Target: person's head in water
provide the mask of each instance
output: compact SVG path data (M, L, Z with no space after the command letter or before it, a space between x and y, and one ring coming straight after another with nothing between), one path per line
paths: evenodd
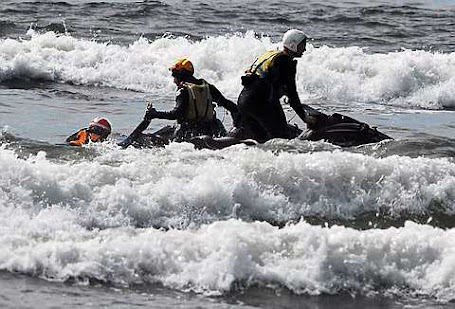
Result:
M182 82L187 81L192 78L194 73L194 69L193 65L190 60L186 58L182 58L177 60L174 64L172 64L169 68L174 78L174 82L177 86L178 85Z
M90 139L91 141L96 142L105 140L111 133L112 129L112 125L111 123L107 118L103 117L96 117L96 118L92 120L89 124L89 126L87 132L89 133Z
M291 29L286 32L283 36L283 44L284 52L288 54L291 58L297 58L301 57L303 53L306 49L306 45L307 37L304 32L295 29Z
M67 138L65 142L72 146L81 146L90 142L90 141L95 142L101 142L105 140L110 134L112 129L112 124L107 118L103 117L97 117L89 123L88 127L81 129Z

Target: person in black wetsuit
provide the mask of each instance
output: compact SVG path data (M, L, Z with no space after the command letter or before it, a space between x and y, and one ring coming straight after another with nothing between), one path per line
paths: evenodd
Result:
M231 135L239 139L252 138L261 143L273 138L294 138L298 133L287 124L286 118L279 99L284 95L288 97L290 106L294 109L299 117L310 126L313 120L305 110L297 94L295 78L297 61L293 58L299 58L306 49L307 36L301 31L293 29L286 32L283 37L283 49L268 51L258 57L242 77L242 83L244 87L239 96L237 104L241 117L241 121Z
M213 137L218 137L225 136L227 133L222 123L216 116L213 102L227 109L231 114L234 124L237 121L239 112L237 106L231 101L225 98L216 87L202 79L198 79L193 76L194 72L194 67L188 59L184 58L176 61L170 68L174 81L178 88L175 107L170 111L157 111L149 104L144 119L128 138L127 138L118 145L125 147L131 144L148 126L151 120L155 118L162 119L177 120L178 126L172 139L177 142L186 141L195 136L206 135Z

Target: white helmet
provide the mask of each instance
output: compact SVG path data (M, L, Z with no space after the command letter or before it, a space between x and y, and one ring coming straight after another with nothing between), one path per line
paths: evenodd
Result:
M92 120L89 124L89 131L97 134L105 138L109 135L110 135L112 129L112 125L111 123L107 118L103 117L96 117L96 118Z
M307 37L304 32L295 29L291 29L286 32L283 36L283 46L294 52L297 52L297 48L300 43L301 43L308 38Z

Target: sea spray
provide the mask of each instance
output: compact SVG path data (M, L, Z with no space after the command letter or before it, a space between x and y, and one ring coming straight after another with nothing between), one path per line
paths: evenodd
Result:
M39 34L32 32L30 39L18 41L10 39L0 40L0 81L15 78L41 79L67 83L127 89L162 95L173 90L174 86L168 70L169 65L177 58L184 56L190 58L195 65L196 75L202 77L215 84L229 97L235 98L241 90L240 78L244 71L259 54L269 49L279 48L279 44L273 42L267 37L257 37L253 32L204 38L196 41L182 37L165 36L152 41L142 38L127 46L90 41L50 32ZM455 53L446 53L406 50L381 54L369 54L359 47L334 48L326 46L315 48L310 43L307 51L298 62L297 84L302 100L336 102L344 104L360 103L390 105L407 108L443 109L455 107L455 79L452 74L455 64Z

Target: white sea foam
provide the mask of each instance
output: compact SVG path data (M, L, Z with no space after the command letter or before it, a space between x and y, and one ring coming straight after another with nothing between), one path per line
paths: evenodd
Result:
M73 277L82 282L90 278L122 285L160 283L168 287L213 295L227 292L236 287L247 287L254 284L285 287L298 294L303 293L314 295L325 293L335 294L341 292L368 294L381 292L428 296L443 301L455 300L455 286L452 279L455 271L455 252L453 248L454 231L434 228L409 222L402 228L362 231L336 226L329 228L316 227L303 222L280 229L264 222L247 223L234 219L204 225L196 229L163 231L151 228L139 229L128 227L88 231L78 226L76 218L56 207L31 218L18 211L5 212L1 219L0 243L3 249L0 254L0 269L36 275L49 280L66 280Z
M100 154L91 161L61 163L47 159L44 152L25 160L18 158L11 150L1 149L0 156L2 206L14 206L35 211L48 207L59 206L77 211L80 215L81 224L90 227L103 227L127 225L142 226L163 226L186 227L233 217L248 220L263 220L285 222L307 216L321 216L331 218L349 218L362 214L381 211L395 215L406 213L425 213L436 203L449 215L455 211L455 164L447 159L412 158L399 156L380 158L340 151L307 153L284 153L275 154L268 150L238 146L218 151L196 151L191 144L172 144L165 149L145 150L128 149L120 152L111 145L99 145Z
M0 41L0 81L16 77L21 78L44 79L78 84L103 86L149 92L156 94L167 93L175 89L169 76L168 67L177 57L187 56L194 62L197 74L217 85L229 97L236 98L241 89L240 76L260 52L279 46L266 37L257 38L250 31L244 35L234 35L210 37L195 42L183 37L164 37L152 41L142 38L128 46L99 43L48 32L43 34L37 34L30 30L30 38L26 40L5 39ZM405 108L419 108L438 109L455 106L455 53L444 53L406 50L385 54L368 54L358 47L332 48L325 46L316 49L310 44L308 50L299 62L297 79L299 92L303 99L321 99L348 104L359 102L401 106Z
M260 148L237 146L218 151L196 151L191 144L172 144L164 149L145 150L129 149L121 151L108 143L92 146L97 155L92 161L56 161L48 159L44 151L21 160L11 149L0 148L0 248L0 269L36 275L50 280L85 279L90 278L122 284L160 283L169 287L211 294L224 293L239 285L245 287L254 284L286 287L296 293L318 294L345 291L356 293L374 293L382 290L394 293L414 293L444 300L455 300L455 286L452 278L455 271L454 232L408 222L403 228L361 231L343 227L322 228L302 222L279 229L265 222L257 222L252 219L284 221L310 215L352 216L365 211L375 211L382 207L392 212L417 212L425 210L433 198L442 201L448 214L455 210L455 164L449 160L392 156L383 159L339 151L307 153L276 153ZM166 231L152 228L151 224L185 228Z

